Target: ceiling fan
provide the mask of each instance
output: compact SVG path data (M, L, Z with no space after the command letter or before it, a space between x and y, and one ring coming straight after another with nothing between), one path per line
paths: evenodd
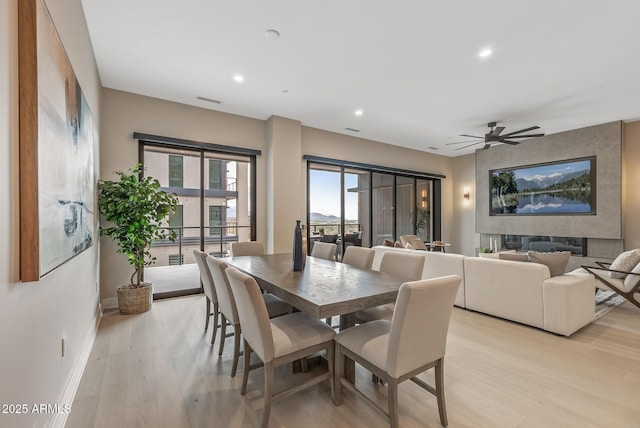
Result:
M539 129L539 126L535 126L507 133L501 135L502 131L504 131L505 127L497 126L497 122L490 122L486 125L491 129L484 137L465 134L461 134L460 136L480 139L480 141L466 141L447 143L446 145L462 144L471 142L471 144L455 149L456 150L460 150L479 144L484 143L483 150L490 148L492 144L501 143L516 145L520 143L519 141L512 141L513 139L528 138L541 137L545 135L544 133L519 135L533 130Z

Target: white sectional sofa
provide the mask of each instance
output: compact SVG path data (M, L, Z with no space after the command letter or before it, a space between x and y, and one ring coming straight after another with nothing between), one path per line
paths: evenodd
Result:
M595 312L595 278L587 273L572 272L551 278L547 266L536 263L528 263L486 258L467 257L457 254L412 250L400 248L377 246L373 264L374 269L378 268L384 251L398 251L424 255L426 259L422 279L454 274L458 275L463 279L454 305L528 325L561 335L568 336L593 321Z

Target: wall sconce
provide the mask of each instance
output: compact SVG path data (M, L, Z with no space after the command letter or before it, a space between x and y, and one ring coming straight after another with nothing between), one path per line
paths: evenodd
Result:
M467 206L470 200L470 191L468 187L466 187L465 186L463 195L464 201L464 205Z
M463 196L465 200L469 200L470 198L470 193L467 189L463 195Z
M427 197L426 190L422 190L421 193L421 207L422 209L426 209L427 205Z

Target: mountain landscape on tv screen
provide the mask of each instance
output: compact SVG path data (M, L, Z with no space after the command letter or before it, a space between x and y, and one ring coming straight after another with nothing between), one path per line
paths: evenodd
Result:
M522 191L534 189L543 189L567 181L577 178L585 174L590 174L590 170L583 170L567 173L556 173L545 176L540 175L532 177L531 179L519 178L516 179L517 187L519 191Z

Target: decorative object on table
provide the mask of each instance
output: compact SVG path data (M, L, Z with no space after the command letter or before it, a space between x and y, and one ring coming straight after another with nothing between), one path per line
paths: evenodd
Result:
M294 230L293 249L293 271L301 271L303 268L303 262L302 235L301 220L296 220L296 225Z
M301 227L302 231L302 265L305 266L306 264L306 256L307 258L308 249L307 234L306 225L302 225Z
M20 0L18 4L19 78L19 164L20 184L20 279L24 282L35 281L93 245L96 231L94 191L95 187L93 146L98 134L97 125L45 4L43 0Z
M134 268L129 284L117 288L119 309L122 314L132 314L145 312L151 308L151 284L143 282L143 267L153 265L156 259L150 254L151 242L167 239L175 241L176 235L174 231L168 231L165 225L169 214L175 212L178 202L178 198L161 190L159 181L151 177L142 177L142 166L138 164L127 172L116 172L119 180L99 180L98 185L98 208L100 213L110 225L106 227L100 227L100 235L109 237L114 240L118 247L118 252L126 255L129 262Z

